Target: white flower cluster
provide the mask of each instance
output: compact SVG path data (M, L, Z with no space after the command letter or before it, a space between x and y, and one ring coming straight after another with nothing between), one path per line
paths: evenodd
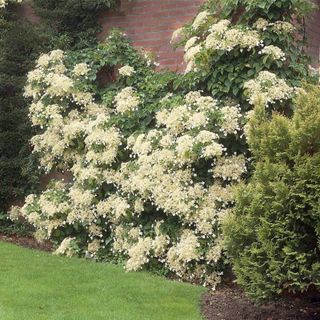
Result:
M128 65L124 65L126 66L121 67L118 71L120 75L128 77L131 77L135 72L134 68Z
M55 255L64 255L68 257L71 257L77 255L78 252L76 248L75 249L76 243L76 239L71 237L68 237L63 240L59 246L54 252Z
M134 111L136 111L141 101L140 100L133 87L126 87L116 95L115 99L116 109L118 113L122 114Z
M170 43L172 43L172 44L180 40L181 40L184 35L184 28L183 27L176 29L172 34L172 35Z
M37 239L53 238L56 233L74 227L81 228L84 234L79 238L70 232L55 253L69 255L78 254L78 245L89 257L95 257L108 247L114 254L121 254L127 257L126 269L136 271L153 260L185 279L200 280L207 284L216 285L220 277L219 273L207 272L208 265L216 269L221 253L219 225L233 201L231 190L246 170L243 156L230 156L222 142L228 135L237 134L242 128L239 106L225 105L198 91L190 92L183 97L170 94L159 100L159 109L154 116L154 127L142 132L133 132L130 136L114 124L119 117L124 121L131 121L127 114L139 113L144 107L138 91L132 87L122 87L116 95L113 102L115 109L94 103L93 94L79 90L78 81L86 81L83 76L89 71L86 64L78 64L67 71L64 62L64 53L56 50L39 58L36 69L29 74L26 92L34 98L29 110L33 124L43 128L43 132L33 137L34 151L40 153L42 166L48 171L55 168L71 171L74 181L69 185L58 182L39 196L29 196L21 213L35 226ZM151 227L146 231L143 224L151 205L155 214L149 215ZM175 234L168 233L167 224L174 218L177 230ZM127 66L122 73L128 75L132 70ZM198 166L206 167L200 175Z
M205 23L206 23L210 14L208 11L201 11L196 17L193 22L192 27L192 28L197 30L200 27Z
M222 20L216 24L212 25L206 38L205 43L205 47L208 49L217 50L230 51L237 47L241 49L245 49L249 50L262 44L262 41L258 32L254 30L246 29L240 29L236 27L232 27L230 21L226 20Z
M242 118L240 106L223 106L225 107L221 108L221 112L223 116L223 122L221 126L222 129L225 135L230 134L235 134L239 131L241 130L240 119Z
M31 71L28 75L28 84L25 89L25 96L30 97L37 98L46 98L43 96L56 97L63 97L71 93L73 89L74 83L72 79L66 75L65 76L66 68L64 64L63 65L64 52L60 50L55 50L48 54L44 54L40 56L37 62L37 66L35 70ZM39 83L42 83L40 88ZM37 100L41 102L41 99Z
M75 66L73 70L73 73L77 76L83 76L87 75L87 74L89 71L90 70L88 65L85 63L80 63L76 65Z
M268 45L270 46L265 46L259 53L263 55L266 55L270 57L274 60L280 60L284 61L285 59L285 53L279 48L273 45Z
M223 51L230 52L236 48L249 50L263 45L259 32L255 30L247 28L245 29L234 26L232 26L230 20L221 20L213 25L209 25L205 31L203 31L201 35L192 37L186 41L184 59L188 64L186 70L187 73L195 68L195 60L198 54L203 50ZM205 22L209 14L206 11L199 14L194 23L196 27L193 27L196 29Z
M267 105L274 103L278 101L286 100L292 98L295 90L287 84L285 80L278 78L275 74L268 71L263 71L259 73L258 78L251 80L247 81L244 85L245 90L246 88L249 103L253 105L260 104Z
M273 23L266 20L262 18L259 18L254 24L254 28L258 30L265 31L269 28L276 33L287 34L293 33L296 29L293 24L290 23L285 21L277 21Z

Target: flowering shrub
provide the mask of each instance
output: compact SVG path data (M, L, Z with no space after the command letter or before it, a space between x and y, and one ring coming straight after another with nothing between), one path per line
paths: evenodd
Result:
M41 18L41 22L33 24L22 18L16 4L23 2L20 0L0 1L0 22L1 26L0 43L0 58L1 62L0 75L0 123L0 136L4 137L0 140L0 174L1 178L0 203L0 210L6 211L10 202L19 200L27 194L34 192L39 184L39 173L37 159L31 155L31 147L28 141L34 132L27 117L29 100L23 98L23 89L25 84L27 72L34 68L34 63L40 52L46 52L52 48L58 47L62 49L88 46L89 43L97 43L96 34L99 30L99 21L97 17L99 11L110 7L115 4L113 0L63 1L44 1L38 0L32 1L32 6L36 13Z
M274 108L284 107L284 95L288 98L291 94L292 88L300 86L300 81L308 75L306 59L303 52L303 44L298 36L301 27L299 17L309 6L309 1L284 1L270 0L267 6L266 1L227 1L207 1L203 9L192 23L176 31L173 35L172 42L178 46L182 44L185 50L184 58L187 65L186 72L189 79L193 79L197 86L219 99L233 99L239 103L242 110L250 110L252 101L248 101L247 90L254 90L258 93L266 94L266 92L257 85L253 79L269 81L272 73L273 81L277 81L279 86L273 85L277 90L277 95L273 97ZM290 99L286 99L285 107L290 107L291 103ZM297 18L295 25L291 24L294 14ZM283 95L281 89L285 89Z
M293 292L306 291L315 287L320 290L320 260L319 256L320 248L320 217L319 213L320 181L319 169L320 161L320 147L319 143L320 125L320 88L311 86L302 91L296 101L296 109L292 120L276 113L270 120L261 105L256 107L255 113L250 122L249 137L249 143L256 161L254 174L249 184L240 188L237 195L237 204L231 215L224 222L225 243L236 273L238 283L242 285L248 294L256 299L264 299L276 296L287 291Z
M57 254L83 254L97 258L110 255L127 257L126 269L137 270L145 266L164 268L183 278L216 286L219 280L221 269L221 245L220 220L224 217L233 201L231 190L246 171L246 161L243 155L234 154L225 142L241 133L244 121L238 106L218 101L197 91L181 94L177 92L168 93L168 87L159 91L157 85L171 74L158 74L153 71L150 60L134 51L117 33L113 33L97 50L105 62L104 67L114 65L119 74L117 81L103 89L98 89L96 81L97 66L94 61L79 62L59 49L39 57L35 70L28 74L28 83L25 94L34 100L30 108L30 117L33 125L42 128L42 132L31 139L35 150L40 156L41 165L48 171L55 169L71 171L75 181L71 184L55 182L39 196L33 195L28 196L22 212L26 219L35 226L37 239L53 239L58 245ZM113 48L121 43L122 55L131 54L132 66L112 61L121 54Z
M256 18L253 24L232 23L232 14L219 21L211 10L215 6L207 2L208 10L202 11L189 26L175 33L174 38L181 38L185 46L185 59L188 64L186 75L175 75L168 72L157 73L153 71L153 63L145 53L139 54L116 32L111 34L104 43L95 47L72 53L55 50L38 58L36 69L29 73L25 94L33 99L29 114L33 124L43 130L31 139L35 152L40 155L40 161L45 170L66 170L72 172L74 180L71 184L56 182L39 196L32 195L27 198L21 214L35 226L37 239L53 239L58 245L57 254L80 255L96 258L125 258L127 270L137 270L143 268L158 269L173 273L184 279L200 282L215 287L223 271L221 221L227 216L234 200L232 191L247 171L247 148L244 133L251 129L244 125L250 115L245 113L257 102L263 105L286 109L307 69L303 63L304 55L295 47L291 48L294 42L293 27L288 21ZM101 71L107 72L108 83L101 81Z

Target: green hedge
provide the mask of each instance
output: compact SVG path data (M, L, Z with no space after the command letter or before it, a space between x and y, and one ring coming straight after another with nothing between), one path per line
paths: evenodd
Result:
M310 87L296 99L296 110L292 120L278 114L274 114L272 120L268 120L263 109L258 107L251 122L249 139L255 161L255 172L249 184L240 188L237 198L237 204L231 216L226 220L224 228L226 246L236 273L238 283L242 285L250 296L256 299L263 299L277 296L282 293L287 292L305 291L312 287L320 288L320 141L320 87Z
M0 48L0 174L1 178L0 199L0 210L4 210L7 207L8 201L21 196L35 189L38 182L38 174L36 161L31 155L31 148L28 141L34 132L31 128L28 117L28 102L23 96L23 90L26 79L26 73L34 66L34 62L42 47L43 43L43 35L36 27L25 21L18 20L11 14L1 21Z

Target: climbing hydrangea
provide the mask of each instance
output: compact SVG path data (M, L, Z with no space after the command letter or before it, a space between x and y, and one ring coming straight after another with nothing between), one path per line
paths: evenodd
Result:
M184 95L171 93L157 100L157 109L153 114L153 126L143 131L133 131L129 135L124 129L131 119L148 109L148 92L141 93L136 86L120 86L108 104L97 102L92 92L83 89L87 74L91 71L89 65L81 62L71 66L66 63L66 53L57 50L41 56L35 69L29 73L25 95L33 99L30 109L30 117L34 126L40 126L42 132L32 138L34 152L39 153L42 167L47 171L54 169L71 171L73 178L73 183L53 182L40 196L30 195L21 211L27 220L35 226L37 239L55 239L59 244L56 254L76 255L83 254L92 257L107 255L121 255L127 258L126 268L132 271L156 263L185 279L195 280L214 286L219 282L221 270L219 264L221 257L220 221L226 215L233 200L231 190L246 170L246 161L242 155L231 155L223 141L230 135L236 135L243 130L243 118L237 106L223 103L198 91L192 91ZM119 71L119 82L125 76L133 76L135 68L125 64ZM176 228L171 231L173 220Z
M188 38L185 41L185 54L184 59L188 64L185 72L189 72L196 69L196 60L200 53L204 54L209 50L211 55L217 55L222 53L220 52L230 52L234 50L245 50L249 52L256 47L261 55L267 55L274 60L285 60L285 54L281 49L274 45L264 45L262 32L268 28L279 33L291 33L294 31L294 27L288 22L279 21L275 23L269 23L263 19L258 19L252 28L244 27L241 25L233 25L230 20L225 19L218 21L215 23L206 23L211 15L211 22L213 18L212 15L207 11L203 11L196 17L192 25L192 30L190 37L186 36L189 32L181 30L178 33ZM197 29L202 26L200 33L197 33ZM179 37L175 33L174 38Z
M266 105L271 104L279 100L286 100L292 97L294 92L294 88L290 87L285 80L279 78L273 73L267 71L263 71L259 73L258 78L247 81L244 85L244 88L247 90L248 100L250 104L254 105L260 103Z
M57 254L80 255L95 258L125 258L127 270L138 270L142 268L155 268L176 274L183 279L200 282L214 287L219 283L222 272L222 243L221 224L233 206L233 189L247 171L245 139L245 125L250 113L245 112L258 102L266 107L292 99L295 91L294 87L266 66L279 66L290 58L282 48L265 42L264 32L293 33L291 25L283 21L271 22L259 18L251 27L232 23L230 19L219 20L208 10L200 13L189 26L174 33L173 41L183 40L185 47L186 72L195 72L194 82L188 88L194 88L201 77L208 79L206 72L211 71L209 79L219 79L214 83L209 83L205 91L180 89L168 72L156 76L146 55L120 62L115 46L123 43L123 38L104 51L99 47L94 56L101 56L99 63L79 61L72 61L65 52L56 50L39 57L35 70L29 73L25 95L31 99L30 116L33 125L41 129L32 139L34 151L40 155L41 166L47 171L57 170L71 172L73 179L71 183L54 182L40 195L30 195L21 210L24 217L35 226L37 239L54 239L58 245ZM208 62L219 63L244 56L254 56L256 60L266 62L256 73L249 63L240 62L245 71L240 70L241 77L233 76L238 68L228 63L220 68L208 68ZM110 84L98 83L101 67L114 82ZM101 62L109 59L110 65L101 66ZM110 35L106 42L114 40Z

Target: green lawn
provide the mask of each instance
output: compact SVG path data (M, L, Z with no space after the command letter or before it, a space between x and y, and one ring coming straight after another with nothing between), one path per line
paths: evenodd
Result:
M94 320L98 319L109 320L161 320L192 320L201 319L199 308L200 297L204 289L194 286L170 281L144 273L125 273L122 268L113 265L96 263L79 259L71 259L53 256L46 253L22 248L11 244L0 242L0 320L57 320Z

